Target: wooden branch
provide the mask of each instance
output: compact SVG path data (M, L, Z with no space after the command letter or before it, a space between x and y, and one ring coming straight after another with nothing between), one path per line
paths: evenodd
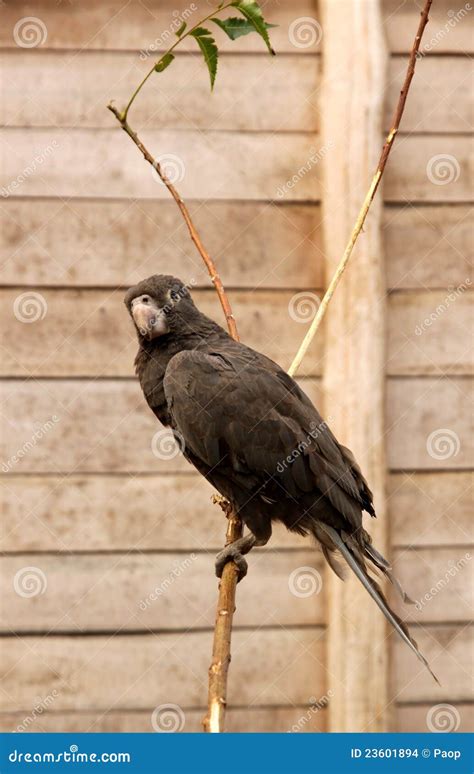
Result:
M213 644L212 660L209 669L208 698L208 710L203 722L204 732L217 733L224 731L227 689L227 678L231 655L230 651L233 617L235 610L235 601L238 570L234 562L228 562L224 568L220 584ZM226 546L233 542L242 536L242 522L232 510L229 502L219 495L212 499L220 504L228 519L226 538Z
M332 297L343 274L353 251L354 246L363 227L370 207L381 180L395 138L398 132L409 89L415 70L416 61L423 33L428 21L429 12L432 4L432 0L426 0L425 5L421 13L420 20L409 58L405 79L392 121L392 126L384 144L376 170L348 241L346 248L327 289L313 321L288 371L289 375L294 375L299 367L322 321Z
M151 154L120 112L111 102L107 107L115 116L124 130L141 152L144 158L155 170L177 204L186 223L191 238L203 260L208 270L212 282L218 295L226 320L230 335L238 342L239 338L235 320L230 303L215 265L211 257L205 248L186 205L175 187L167 177L159 163Z

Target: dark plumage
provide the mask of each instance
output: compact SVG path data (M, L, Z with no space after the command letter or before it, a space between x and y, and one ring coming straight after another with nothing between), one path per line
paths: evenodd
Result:
M264 545L271 536L273 520L282 521L289 530L316 537L331 568L341 575L334 551L342 555L397 631L427 666L406 626L390 608L378 584L368 573L368 567L385 575L400 588L391 574L389 564L376 550L362 524L363 510L375 517L372 494L351 452L338 442L309 399L292 378L270 359L231 338L225 330L197 309L186 286L172 276L154 275L127 291L125 302L137 329L140 347L134 364L148 405L163 424L172 428L184 443L184 455L238 511L250 533L217 556L217 569L220 574L226 561L233 559L245 575L246 563L242 556L255 545Z

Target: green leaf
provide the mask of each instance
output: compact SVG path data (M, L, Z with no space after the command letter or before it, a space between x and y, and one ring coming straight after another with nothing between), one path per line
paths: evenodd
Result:
M274 55L275 53L271 45L267 30L268 26L263 17L262 11L257 2L250 0L236 0L232 2L232 6L239 10L242 14L253 26L255 30L263 39L270 53Z
M229 17L229 18L222 20L218 18L213 18L210 20L220 27L228 36L232 40L236 40L238 37L243 36L256 31L255 26L250 22L245 19L234 17ZM269 24L265 23L266 30L278 25Z
M156 72L162 72L171 64L175 57L172 53L168 53L161 58L156 64L154 68Z
M207 28L201 27L196 28L188 33L195 38L202 52L209 71L211 86L211 91L213 88L217 71L218 53L218 49L210 31Z
M179 39L187 27L187 25L185 21L184 20L175 34Z

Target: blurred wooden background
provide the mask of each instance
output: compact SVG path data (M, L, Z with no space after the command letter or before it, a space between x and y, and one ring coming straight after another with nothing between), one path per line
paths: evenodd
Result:
M169 27L177 1L5 1L0 10L2 80L1 281L3 429L1 459L3 470L1 669L1 729L12 730L23 724L35 731L151 731L151 712L161 704L178 704L185 714L185 730L201 730L216 597L213 559L226 531L222 516L210 502L211 489L178 458L157 460L150 445L159 427L145 405L132 371L136 340L122 303L123 289L152 273L172 273L195 285L198 304L221 321L219 306L175 207L104 106L113 97L121 105L150 64L138 55ZM450 25L459 9L447 0L436 1L424 41L436 41L419 63L399 137L386 173L382 233L387 285L386 436L390 555L406 589L418 601L431 594L420 610L408 608L415 636L443 684L438 688L402 643L390 637L390 731L424 731L433 706L444 702L455 708L458 730L467 730L472 712L468 675L472 664L470 486L473 438L467 397L473 361L467 347L472 323L469 220L472 107L472 13L467 11ZM229 290L243 340L288 367L307 326L288 314L297 292L320 294L324 281L321 161L291 187L284 185L321 149L320 126L324 31L319 35L317 2L263 2L278 56L270 60L256 35L223 44L215 93L208 95L208 76L196 50L183 51L168 72L151 80L130 116L155 154L170 155L183 192ZM326 668L326 589L301 599L290 592L288 578L297 568L314 567L326 577L320 557L308 543L276 530L270 548L252 553L248 578L239 587L229 691L229 731L327 730L327 710L310 707L330 697L331 677ZM386 82L386 129L403 77L421 2L384 0L382 8L390 58ZM320 403L325 337L320 333L301 369L300 384ZM36 47L18 45L18 22L29 15L41 20L47 33ZM27 567L45 587L40 594L17 593ZM297 33L302 17L309 17L315 43ZM164 582L168 589L144 608L139 604ZM201 1L191 18L194 24L211 4ZM448 183L433 159L439 155L452 178Z

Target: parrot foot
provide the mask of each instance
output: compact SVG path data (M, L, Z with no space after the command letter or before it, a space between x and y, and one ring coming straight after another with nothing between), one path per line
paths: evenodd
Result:
M216 573L217 577L221 578L225 565L232 560L237 566L239 573L237 583L247 575L248 565L243 555L249 552L256 543L256 538L252 533L244 537L237 540L227 546L217 554L215 564Z
M217 577L221 578L223 573L224 568L227 563L233 561L236 565L238 569L238 577L237 582L239 582L246 576L248 569L248 564L246 560L235 545L231 544L217 554L215 562L215 568Z

